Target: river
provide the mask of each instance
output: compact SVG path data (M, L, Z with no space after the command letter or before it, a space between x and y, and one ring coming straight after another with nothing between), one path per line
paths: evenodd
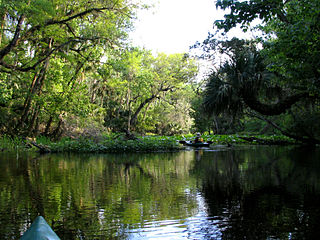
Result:
M81 155L68 154L4 153L0 154L0 239L17 239L30 225L37 215L42 215L61 239L222 239L318 239L320 231L320 151L316 148L254 146L241 146L237 147L217 147L212 149L190 150L170 153Z

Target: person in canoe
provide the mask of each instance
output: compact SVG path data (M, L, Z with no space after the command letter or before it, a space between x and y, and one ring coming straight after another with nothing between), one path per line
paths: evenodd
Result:
M202 143L203 142L203 138L201 138L201 134L199 133L197 133L195 138L193 142L194 143Z
M207 147L214 142L210 141L208 141L204 142L203 138L202 138L200 133L197 133L194 139L190 141L183 140L179 140L179 144L180 143L187 146L196 147Z

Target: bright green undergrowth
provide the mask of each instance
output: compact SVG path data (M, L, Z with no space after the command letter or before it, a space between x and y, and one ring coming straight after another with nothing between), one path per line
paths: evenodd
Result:
M141 138L137 140L133 140L109 139L108 138L101 141L97 142L91 139L80 139L76 140L66 139L62 139L61 141L48 143L47 145L52 151L57 152L141 152L164 151L168 151L177 150L181 148L174 139L157 139Z

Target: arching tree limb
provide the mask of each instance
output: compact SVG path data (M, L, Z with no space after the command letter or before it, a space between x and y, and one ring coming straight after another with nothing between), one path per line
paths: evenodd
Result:
M164 87L166 88L161 87L158 91L158 93L157 94L153 94L148 98L147 98L142 102L141 103L132 116L130 120L130 126L135 126L137 119L138 115L141 111L147 104L151 102L155 99L160 98L159 93L162 92L166 92L174 89L174 87Z
M273 116L278 115L284 113L293 105L299 101L304 98L308 98L309 94L305 92L303 93L298 93L287 97L274 104L271 104L261 103L253 94L249 96L242 93L242 97L246 105L253 110L257 111L261 114L269 116Z
M25 15L22 15L19 17L15 32L10 42L4 47L0 51L0 65L10 69L17 70L25 72L35 68L39 63L44 61L53 53L50 52L43 58L38 61L35 65L30 67L24 68L13 66L3 61L4 57L10 53L14 48L16 48L21 41L25 41L37 31L43 29L52 25L64 25L71 21L75 19L80 18L92 13L97 12L102 12L108 10L116 10L121 11L121 9L116 9L113 7L105 7L101 8L91 8L63 19L59 20L49 19L43 24L39 24L34 26L29 29L22 35L22 27L25 19ZM57 49L53 49L54 52Z

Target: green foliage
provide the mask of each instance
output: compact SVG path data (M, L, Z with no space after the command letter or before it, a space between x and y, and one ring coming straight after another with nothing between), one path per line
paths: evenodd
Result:
M191 106L192 110L190 114L191 116L194 120L193 130L196 132L202 132L211 131L213 128L213 117L209 116L206 114L202 105L203 104L203 100L202 95L198 94L192 99Z
M249 30L251 24L257 19L261 20L254 30L260 30L260 37L251 42L260 43L259 48L254 49L246 46L237 44L246 41L233 40L221 41L216 39L216 35L210 35L203 43L204 55L211 56L215 53L225 54L227 59L216 72L212 73L206 87L204 102L208 113L218 115L225 111L240 120L244 113L263 119L270 123L270 116L279 116L284 119L292 119L281 126L281 118L271 124L284 134L309 144L319 144L319 137L318 128L314 126L310 127L310 123L319 115L320 63L318 51L320 47L320 37L319 20L320 4L318 0L306 1L282 1L278 0L264 1L257 0L243 1L217 1L217 7L228 11L223 19L215 22L216 27L226 33L239 24L243 30Z
M201 136L204 140L205 141L212 141L213 143L212 147L214 147L217 143L217 145L224 144L231 144L229 145L238 144L250 144L257 145L264 144L271 145L275 144L275 145L279 144L276 142L282 142L286 144L293 144L297 143L294 140L282 135L260 135L256 134L256 135L241 134L219 135L205 134ZM180 140L186 140L191 141L196 137L193 135L182 135L184 136L176 137ZM252 141L248 141L243 138L250 138L254 139Z
M282 0L273 0L263 1L259 0L245 1L223 0L218 0L216 3L216 7L225 10L231 10L230 13L225 14L225 20L217 20L215 23L218 28L227 31L235 27L240 24L242 29L246 31L249 27L251 22L257 18L262 20L263 22L267 22L277 17L282 18L284 14L284 4Z
M98 0L56 1L41 0L27 1L1 1L0 23L0 110L3 114L0 119L0 133L24 136L36 136L43 135L56 139L64 135L68 136L83 133L91 126L105 127L111 131L135 130L140 132L159 131L168 134L180 133L189 131L192 122L189 116L189 107L188 90L184 91L197 73L197 63L185 54L168 55L160 53L154 56L149 51L128 46L127 37L136 8L146 6L126 1L102 1ZM165 108L167 113L161 116ZM185 95L180 100L179 95Z
M0 105L6 105L9 99L10 100L12 97L12 89L9 88L9 86L7 86L4 82L0 80Z
M16 151L23 150L21 151L26 151L27 149L27 148L24 141L21 138L17 137L11 137L6 135L2 135L1 137L0 135L0 149L1 153L3 151L7 152Z
M80 152L103 153L118 152L116 153L127 152L159 152L175 151L183 149L182 145L177 142L180 140L194 140L195 136L191 133L186 135L164 136L151 136L141 137L136 140L125 140L119 137L115 138L112 136L106 136L98 142L88 138L72 139L68 138L64 138L56 142L53 142L46 138L39 138L37 142L50 148L54 152ZM279 135L256 135L252 136L243 134L241 135L214 135L206 134L201 137L206 141L211 141L215 144L272 144L273 141L281 141L293 144L296 142L287 137ZM250 142L246 141L241 137L253 137L262 141L254 140Z
M117 59L111 58L107 60L106 64L100 67L98 71L100 75L102 92L103 105L106 110L105 126L114 131L126 129L133 130L140 132L157 132L161 134L173 134L188 131L190 127L190 121L183 121L183 119L190 119L188 115L188 95L190 92L187 87L187 83L191 82L197 71L197 65L193 59L183 54L166 55L161 53L154 56L151 52L144 49L133 48L121 53L121 58Z
M268 68L273 71L283 76L282 81L277 81L287 87L303 89L314 95L318 96L319 90L319 54L317 54L320 45L319 36L320 35L319 22L320 3L316 0L307 1L303 0L284 1L276 0L268 1L253 0L249 1L218 1L216 6L225 9L231 9L230 14L226 14L224 20L220 20L216 22L217 28L227 31L239 24L243 27L247 26L257 18L261 18L262 22L259 28L262 32L263 36L261 40L264 47L263 52L268 58Z
M216 43L222 46L223 51L230 56L220 67L217 71L212 73L209 77L204 93L204 106L206 111L210 115L214 113L217 115L224 112L235 116L243 113L245 107L244 99L253 95L258 95L259 91L263 91L267 87L272 88L266 84L268 84L269 76L272 73L267 73L266 68L264 65L262 56L257 50L254 42L250 41L241 40L234 38L232 40L224 42Z
M174 138L152 137L148 137L140 138L136 140L124 140L120 138L113 139L110 136L98 142L91 139L85 138L76 139L64 138L56 142L52 142L45 138L38 139L38 142L47 146L54 152L101 152L99 153L108 152L144 152L167 151L177 150L181 149L181 147Z
M184 149L182 145L178 143L181 140L188 140L192 141L195 137L194 134L189 134L169 136L150 136L140 137L136 140L127 140L116 134L104 134L99 140L88 137L82 137L78 139L74 139L65 137L57 141L53 141L46 137L41 136L36 139L37 144L48 147L53 152L93 153L122 153L126 152L130 153L139 152L167 152L176 151ZM213 145L220 144L272 144L272 141L282 141L293 145L295 141L287 137L280 135L251 135L243 134L225 135L203 134L202 137L205 141L213 141ZM4 135L0 139L0 151L10 152L11 151L32 151L30 152L38 151L39 149L26 143L29 142L17 137L12 138ZM249 142L241 138L244 137L253 137L262 141L258 141L254 140Z
M102 113L99 105L95 105L92 101L92 93L90 88L94 82L88 76L94 72L97 65L105 54L115 55L115 46L124 47L124 41L130 28L134 9L139 6L125 1L102 1L98 0L90 1L83 0L71 1L57 1L37 0L35 1L1 1L1 8L0 17L1 21L0 38L0 106L12 120L10 124L6 124L5 119L0 120L2 133L34 136L40 133L57 138L66 127L66 119L76 116L84 122L87 118L91 118L102 123L101 114L96 118L97 112Z

